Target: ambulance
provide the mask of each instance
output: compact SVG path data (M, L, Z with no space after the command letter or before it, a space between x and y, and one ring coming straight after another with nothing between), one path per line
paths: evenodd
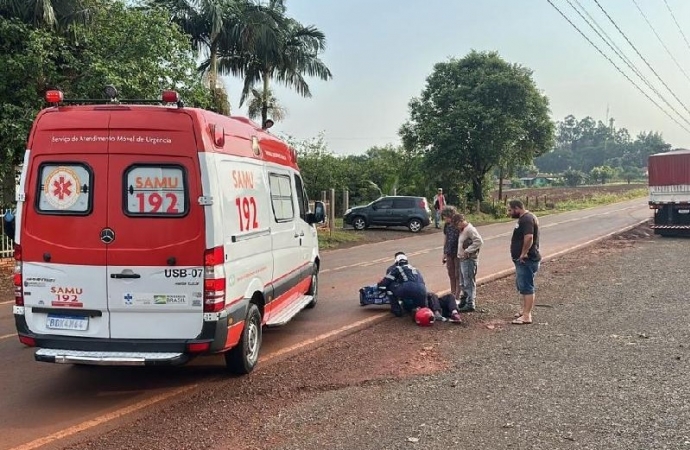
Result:
M224 354L226 366L232 373L250 373L258 363L263 327L283 325L302 310L316 306L320 261L316 225L325 221L325 204L316 201L312 212L297 162L296 151L245 117L226 117L204 110L185 107L176 91L164 91L159 99L147 101L121 101L111 86L108 100L64 100L62 91L47 91L45 100L51 105L38 114L30 133L17 196L13 311L20 342L36 349L35 360L42 362L97 365L180 365L202 354Z

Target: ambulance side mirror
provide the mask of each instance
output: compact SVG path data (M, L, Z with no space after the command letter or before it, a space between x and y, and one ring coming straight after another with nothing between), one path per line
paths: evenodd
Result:
M326 219L326 211L325 204L317 200L314 205L314 212L308 214L308 223L311 225L316 224L320 224L325 223Z

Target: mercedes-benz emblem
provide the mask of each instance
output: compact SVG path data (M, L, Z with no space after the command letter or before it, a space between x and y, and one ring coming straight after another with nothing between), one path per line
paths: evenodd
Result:
M112 229L108 228L104 228L101 232L100 234L100 238L103 243L108 244L112 243L115 239L115 233Z

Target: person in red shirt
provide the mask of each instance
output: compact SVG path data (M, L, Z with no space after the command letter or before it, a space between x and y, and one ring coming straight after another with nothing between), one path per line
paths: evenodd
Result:
M435 219L434 221L436 229L440 229L441 213L446 205L446 200L442 188L438 188L438 193L434 196L433 201L434 208L435 212Z

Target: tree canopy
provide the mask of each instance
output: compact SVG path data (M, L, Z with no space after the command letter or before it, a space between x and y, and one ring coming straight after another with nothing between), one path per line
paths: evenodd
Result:
M284 110L269 89L269 79L274 79L293 87L304 96L311 95L305 77L315 75L327 80L332 74L318 57L325 47L325 35L313 25L305 26L289 16L282 0L0 0L0 94L0 204L9 202L14 188L14 168L22 160L31 123L44 104L43 97L46 90L60 88L67 98L102 98L104 85L113 84L123 98L158 98L162 89L177 89L187 105L203 107L229 116L230 110L226 91L217 82L218 72L238 74L245 79L245 94L252 92L252 114L265 117L272 111L278 120ZM198 66L196 59L203 56L210 51L209 61ZM258 81L263 81L263 89L252 89Z
M570 114L557 124L555 146L551 151L537 158L534 162L541 172L550 173L561 173L570 169L587 173L598 167L609 166L632 175L636 172L631 169L647 167L648 157L652 154L665 152L671 150L671 145L665 142L661 134L656 132L641 132L633 139L626 128L615 128L613 119L609 120L609 124L587 117L579 120Z
M506 62L495 52L472 52L461 59L453 58L446 62L436 64L421 95L410 102L410 119L401 129L401 137L410 151L424 155L428 166L446 178L468 183L474 200L483 200L487 185L487 176L494 168L511 164L528 164L535 157L550 149L553 141L554 126L549 117L548 99L536 88L530 69Z

